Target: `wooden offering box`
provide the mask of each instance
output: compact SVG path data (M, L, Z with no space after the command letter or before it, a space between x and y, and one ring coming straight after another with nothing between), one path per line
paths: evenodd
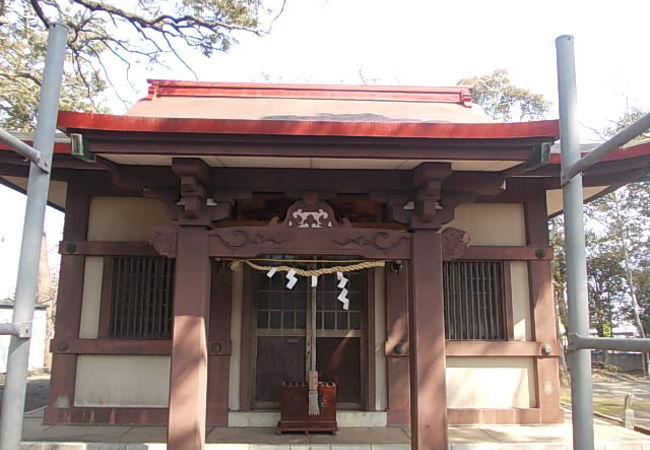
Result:
M302 432L306 433L315 432L327 432L334 433L338 430L336 419L336 385L333 383L327 383L319 382L319 404L320 414L315 416L308 415L308 387L307 383L283 383L281 390L281 419L278 424L278 433L289 432Z

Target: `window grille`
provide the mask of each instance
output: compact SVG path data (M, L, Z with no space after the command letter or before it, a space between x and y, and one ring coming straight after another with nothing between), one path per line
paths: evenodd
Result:
M443 263L443 279L445 310L445 333L447 339L458 340L476 339L489 340L503 340L507 338L505 314L503 279L503 264L499 262L456 261Z
M113 258L113 267L111 309L110 336L114 338L133 339L167 339L171 338L172 322L172 311L174 284L175 260L162 257L155 257L128 256Z
M256 298L257 316L257 330L275 330L296 331L298 335L303 335L306 328L306 306L310 296L310 279L303 277L298 277L298 281L291 291L286 286L286 279L280 274L269 279L264 272L257 272L255 276L257 280ZM336 276L332 275L321 276L318 281L317 296L316 330L337 331L361 330L362 299L364 299L367 280L365 271L345 273L349 281L347 288L350 301L349 310L344 310L337 298L340 293ZM306 269L310 267L321 267L325 265L315 259L313 264L292 264ZM273 259L278 259L280 264L283 259L291 259L290 256L281 256L275 255ZM341 258L342 263L346 260Z

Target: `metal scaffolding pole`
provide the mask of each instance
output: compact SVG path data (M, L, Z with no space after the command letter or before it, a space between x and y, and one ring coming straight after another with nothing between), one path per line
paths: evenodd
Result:
M650 127L650 112L582 158L580 154L578 132L576 82L573 36L564 35L556 38L559 101L561 152L561 181L563 189L565 224L565 247L566 259L569 327L568 334L568 344L571 379L573 433L573 449L594 450L593 419L593 400L590 349L628 350L646 352L650 351L650 339L633 339L589 338L589 318L582 184L582 172L592 166L599 160L642 133Z
M563 194L565 225L565 242L567 281L569 332L582 336L588 336L589 324L586 259L583 212L582 173L578 173L563 186ZM566 35L556 38L559 103L561 153L562 170L575 164L580 158L577 112L577 94L573 37ZM586 450L594 450L591 357L589 349L578 349L568 352L571 378L573 437L573 445L575 449Z
M50 172L40 167L51 167L56 121L67 38L67 28L59 24L50 25L34 143L34 147L41 155L28 151L41 164L30 164L27 192L27 199L13 315L13 330L8 354L6 379L3 397L0 427L0 450L19 450L21 441L31 328L37 287L37 278L45 211L49 190Z

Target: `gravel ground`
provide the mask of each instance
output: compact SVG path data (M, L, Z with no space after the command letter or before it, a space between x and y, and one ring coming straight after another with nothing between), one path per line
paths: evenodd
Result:
M50 378L48 374L39 376L30 377L27 383L26 393L25 412L30 411L46 405L47 403ZM0 386L0 406L1 408L4 388L4 382Z

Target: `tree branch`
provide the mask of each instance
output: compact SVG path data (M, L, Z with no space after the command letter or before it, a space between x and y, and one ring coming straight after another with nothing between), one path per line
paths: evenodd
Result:
M30 3L32 7L41 21L42 21L46 28L49 28L50 24L50 23L43 11L40 5L38 0L30 0Z

